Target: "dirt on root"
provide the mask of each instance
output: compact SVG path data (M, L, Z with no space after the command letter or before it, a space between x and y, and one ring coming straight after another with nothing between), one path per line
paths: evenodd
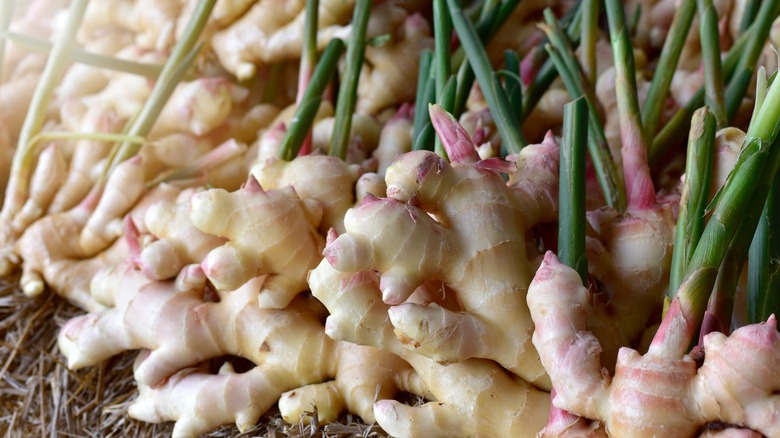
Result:
M166 437L171 435L173 423L155 424L144 423L131 419L127 414L127 408L137 395L132 373L136 352L126 352L97 366L75 371L69 370L57 346L57 337L60 327L69 319L84 312L50 292L46 292L40 297L30 298L22 294L18 287L18 278L0 279L0 436L7 437ZM263 416L253 429L240 433L236 426L225 426L206 435L212 437L380 437L387 436L377 425L367 425L352 415L345 415L340 423L320 425L315 422L308 424L288 425L282 419L277 409Z

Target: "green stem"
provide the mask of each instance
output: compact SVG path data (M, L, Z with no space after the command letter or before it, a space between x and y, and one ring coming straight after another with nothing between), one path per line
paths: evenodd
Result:
M717 12L713 5L712 0L697 0L698 11L700 18L700 33L705 79L705 103L711 110L717 121L718 129L726 127L728 123L725 108L725 92L721 61Z
M670 299L675 296L682 281L684 272L697 245L704 227L705 209L707 204L714 151L714 147L716 128L716 120L706 106L694 112L688 143L685 177L683 185L675 234L675 242L671 268L668 295Z
M306 7L304 29L304 34L298 84L297 103L299 103L311 78L312 73L317 62L317 40L319 0L306 0Z
M700 88L694 96L683 107L678 110L655 137L653 140L649 156L649 161L652 167L659 163L669 150L676 146L676 140L682 136L684 131L690 126L689 122L694 111L698 108L704 105L704 88ZM742 34L732 46L723 60L722 64L725 81L729 82L733 76L735 70L740 56L755 28L751 27L748 31Z
M163 69L161 65L141 63L99 54L87 52L78 48L74 47L68 55L68 59L73 62L79 63L101 68L152 78L157 78ZM53 47L53 43L13 32L2 32L0 35L0 46L2 46L4 39L8 39L18 46L26 49L44 53L50 53Z
M3 207L2 216L6 220L20 208L28 194L29 177L36 157L35 148L30 147L30 140L40 131L47 113L47 108L57 84L67 64L68 54L74 46L76 34L84 15L89 0L73 0L70 7L66 24L60 37L53 47L34 93L19 135L18 146L14 154L9 182L6 191L6 201Z
M599 32L598 23L600 0L583 0L581 8L583 12L581 22L580 45L580 57L582 66L586 77L590 85L594 87L596 83L597 75L597 67L596 44Z
M683 47L693 20L696 8L696 0L684 0L678 8L674 16L671 26L664 43L643 110L643 121L648 138L655 135L665 101L667 97L674 73L677 67Z
M756 68L756 64L770 32L772 24L780 11L780 1L764 1L761 5L746 45L739 58L734 75L729 82L726 94L726 110L729 120L733 120L740 106L752 79Z
M596 104L597 100L592 89L585 86L586 80L580 66L559 25L550 12L546 9L545 13L546 25L543 29L546 33L551 44L546 47L551 59L567 90L572 99L584 96L589 107L589 133L588 150L595 169L598 181L608 205L621 211L625 210L626 203L625 190L609 148L603 129Z
M666 355L681 357L702 321L708 298L711 294L719 269L740 226L747 227L743 230L748 236L754 232L758 218L780 163L780 145L776 141L780 123L780 105L763 105L748 132L736 165L712 203L715 207L688 266L680 288L651 345L651 350L661 348ZM780 80L769 88L766 102L776 102L780 97ZM676 325L670 321L684 318L684 330L668 329Z
M647 146L638 101L634 56L633 49L625 19L622 3L618 0L605 0L614 59L617 105L620 123L623 163L626 187L627 204L629 208L641 210L650 207L655 204L655 193L647 164Z
M495 76L484 48L473 26L466 16L456 0L447 0L453 24L470 63L475 72L476 77L489 106L502 140L502 144L506 144L506 150L513 154L518 152L526 143L518 124L512 117L512 111L507 97Z
M432 64L433 56L433 52L425 48L420 55L420 61L418 73L417 88L415 103L415 109L413 125L413 144L415 144L426 124L430 125L430 118L427 109L429 104L433 103L435 96L429 97L430 92L435 90L432 86L428 86L430 78L429 72Z
M330 147L330 155L345 160L349 141L353 114L356 103L358 83L365 53L367 24L371 9L371 0L357 0L353 15L352 30L347 49L345 70L340 87L337 103L333 134Z
M514 112L514 120L519 122L522 118L522 104L523 100L522 93L522 81L520 77L520 60L518 54L511 50L505 50L505 68L508 73L505 78L505 90L510 103L510 106Z
M748 301L749 323L756 323L764 321L772 314L780 314L780 175L776 175L767 200L761 215L759 224L749 252Z
M553 62L548 56L545 46L550 42L548 37L534 49L531 70L537 70L524 95L523 108L523 121L529 116L544 94L559 75ZM577 48L580 43L581 23L580 15L583 7L575 7L574 13L565 15L559 22L559 26L566 29L566 35L571 44L572 50ZM585 87L589 90L593 90L593 87Z
M761 0L746 0L744 5L743 14L739 29L740 34L744 32L751 26L755 19L761 4Z
M452 76L451 51L452 25L447 8L446 0L433 0L433 7L434 35L435 38L434 43L435 50L434 55L435 82L436 100L447 112L452 111L453 104L446 106L444 102L445 97L445 93L455 93L455 82ZM434 136L434 151L439 155L443 157L447 156L446 152L439 136ZM451 91L444 88L448 86L453 87Z
M336 69L338 61L344 47L343 41L339 39L333 39L327 46L319 60L312 76L311 80L302 100L290 122L288 129L279 152L279 158L288 161L292 160L297 156L302 144L308 133L321 103L323 93L328 85Z
M130 136L146 136L153 126L168 99L173 92L177 84L181 81L203 45L197 43L201 35L215 4L217 0L205 0L199 3L185 30L165 64L147 100L137 115L130 123L125 133ZM105 181L108 176L120 163L136 154L142 146L134 143L123 142L111 155L101 181Z
M588 134L588 104L582 97L565 105L563 121L563 135L560 153L560 176L558 246L558 256L561 262L575 269L581 277L583 284L587 286L587 261L585 249L585 153L586 149L585 145Z

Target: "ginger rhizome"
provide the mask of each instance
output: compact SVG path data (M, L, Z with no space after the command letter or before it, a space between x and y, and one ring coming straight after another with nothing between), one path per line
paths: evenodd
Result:
M471 436L481 435L515 437L532 437L544 426L549 410L549 394L537 389L490 360L470 359L445 365L411 350L396 337L390 314L391 308L381 300L380 279L376 272L368 271L353 273L337 271L326 259L309 275L312 292L328 309L331 315L327 318L325 330L331 338L374 347L397 354L412 366L429 393L410 391L432 401L420 406L412 407L393 400L379 400L373 407L377 423L392 436L403 437L425 436L430 437ZM415 295L423 302L434 298L440 291L422 288Z
M434 125L448 148L452 166L431 152L412 152L399 157L387 171L387 198L366 197L358 206L347 212L344 223L346 230L325 248L325 257L332 266L342 272L379 271L382 300L390 306L390 318L399 336L410 349L443 363L459 362L472 357L491 358L530 382L546 387L546 377L529 342L531 328L523 298L533 267L526 255L525 232L537 217L538 199L547 207L541 187L539 196L528 196L521 207L496 170L509 169L509 163L495 160L480 161L469 136L457 122L436 106L431 111ZM458 307L449 308L434 302L423 304L407 301L418 287L432 281L453 292Z
M317 201L298 198L293 187L289 186L279 189L265 191L251 175L243 188L234 192L228 192L222 189L213 189L193 195L190 217L193 225L202 232L227 239L226 243L210 251L200 264L209 280L218 291L234 290L257 275L269 274L258 300L263 307L284 308L298 293L307 289L306 278L308 271L318 263L324 242L317 230L322 217L322 207Z
M74 318L65 325L59 337L59 345L72 369L91 365L128 349L146 349L139 356L134 370L141 394L128 409L131 416L149 422L176 421L173 437L194 436L224 424L234 423L242 430L249 428L288 390L282 409L284 417L294 422L310 407L313 400L326 402L317 405L323 420L336 418L345 408L373 422L372 405L375 397L390 398L400 391L426 392L413 370L404 362L390 353L332 340L326 336L319 320L320 306L309 298L300 297L283 310L262 309L257 301L266 276L252 279L235 291L220 294L220 302L211 302L205 299L205 276L196 264L183 269L176 281L152 281L128 262L104 271L93 282L94 294L114 297L111 309ZM228 361L217 374L211 374L197 367L202 361L227 355L241 356L256 365L244 373L236 373Z
M776 371L780 365L780 334L777 330L777 321L773 316L765 323L742 327L729 336L715 332L704 337L704 362L700 367L687 355L680 355L675 348L668 349L661 343L654 344L644 356L628 347L620 348L613 377L603 370L600 357L601 347L595 336L588 331L587 322L592 299L574 270L560 263L553 253L548 253L528 291L528 303L536 327L533 340L557 392L553 402L556 407L582 417L602 421L611 436L651 437L656 436L691 436L708 422L720 422L747 427L768 436L780 435L780 418L777 414L780 401L780 380Z

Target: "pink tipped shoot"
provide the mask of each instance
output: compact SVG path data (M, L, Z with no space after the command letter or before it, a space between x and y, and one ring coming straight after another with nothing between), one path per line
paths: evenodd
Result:
M254 176L250 173L246 183L244 184L242 188L250 193L265 193L260 184Z
M408 102L404 102L401 106L396 113L388 122L389 123L406 120L407 121L411 121L413 118L414 105Z
M339 235L337 231L333 228L330 228L327 234L326 241L326 246L332 245L330 244L337 239Z
M140 235L139 231L131 216L127 215L124 220L124 225L125 237L127 241L130 251L131 257L138 257L141 251L139 239Z
M380 199L370 193L367 193L360 202L357 207L359 208L360 207L368 205L379 201Z
M439 104L429 104L429 112L432 124L440 139L452 163L474 163L480 160L476 150L475 145L470 136L454 117L445 110Z

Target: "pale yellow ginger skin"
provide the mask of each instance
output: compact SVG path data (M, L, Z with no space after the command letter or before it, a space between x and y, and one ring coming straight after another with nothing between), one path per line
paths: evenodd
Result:
M102 248L94 252L89 252L80 246L80 238L91 216L98 213L93 202L85 202L65 212L46 216L29 226L15 244L16 256L24 260L22 276L20 281L23 291L29 295L37 295L43 291L44 282L55 292L82 309L96 311L104 308L104 302L91 296L89 283L99 269L119 263L129 257L128 249L124 239L119 239L106 250ZM130 206L134 208L129 214L136 223L140 223L147 208L158 201L175 198L179 191L167 185L162 185L150 191L138 202ZM127 180L117 179L112 176L107 184L124 184ZM122 211L119 217L123 217L128 212Z
M507 49L518 51L522 54L527 52L530 48L537 44L540 40L533 36L541 34L536 26L531 20L531 16L535 14L540 13L547 7L553 7L556 1L550 0L529 0L521 2L515 8L502 26L490 40L486 47L491 62L496 63L503 60L504 52Z
M659 345L653 345L644 357L631 348L622 348L619 353L614 378L602 369L600 358L601 348L599 342L586 328L591 298L575 271L559 262L552 253L548 253L528 291L528 303L536 327L533 338L536 347L557 391L553 403L557 407L583 417L602 421L610 435L624 437L692 436L704 424L716 421L747 427L768 436L780 436L780 394L780 378L776 371L780 366L780 336L774 316L766 323L742 327L728 337L716 331L704 337L704 362L700 368L688 355L681 357ZM673 321L668 330L685 330L673 324L683 324L683 317Z
M72 208L85 198L98 179L102 169L101 163L108 156L111 146L109 142L100 141L86 138L77 141L72 149L68 167L66 179L57 188L57 193L48 208L48 213L53 214L65 211ZM72 131L89 132L103 132L108 133L117 132L122 129L122 122L113 111L100 106L85 108L79 102L73 101L71 106L67 104L62 107L62 112L77 111L85 111L77 127L71 128Z
M95 313L74 318L65 325L59 337L59 347L68 358L71 369L94 364L125 350L144 348L151 350L140 355L134 368L140 395L129 408L129 416L148 422L176 421L173 433L175 437L194 436L224 424L235 423L241 431L253 426L261 415L276 403L283 392L308 385L285 396L283 412L293 422L312 400L319 402L325 419L336 417L344 407L373 422L372 405L376 397L392 397L401 390L425 393L424 388L410 366L394 355L367 347L334 341L327 337L319 320L319 304L302 296L284 310L263 309L257 304L258 293L263 287L264 277L252 279L237 290L223 295L220 302L204 302L203 289L205 278L196 266L185 269L176 282L152 282L128 263L115 267L95 281L93 287L114 289L109 294L115 297L115 307L99 314ZM216 376L191 367L205 360L226 355L242 356L258 365L247 372L236 374L228 364ZM183 317L173 319L166 317L173 309Z
M79 243L83 252L87 254L94 254L106 247L116 238L122 234L122 220L124 215L141 197L145 191L144 176L141 157L136 156L123 163L114 170L104 188L94 211L87 221L81 233Z
M552 133L549 131L543 142L536 145L530 145L522 149L520 153L508 156L506 160L515 162L517 170L509 176L508 185L517 201L522 206L533 206L533 208L523 208L524 223L536 224L557 221L558 211L558 192L560 168L560 148Z
M199 136L208 134L226 120L230 112L232 104L231 91L232 86L226 78L202 78L189 82L180 84L166 104L149 135L150 138L160 137L176 132L190 133Z
M175 41L175 25L182 8L182 0L98 0L90 2L81 25L78 38L85 41L93 38L95 33L107 27L119 27L136 32L135 41L138 46L147 49L165 51L171 48Z
M153 83L144 77L127 73L111 72L107 84L97 92L83 96L79 98L86 107L99 106L110 108L121 118L127 120L133 117L140 110L151 93ZM127 60L160 65L164 64L166 58L162 52L149 51L133 44L123 49L116 56Z
M191 206L191 199L195 193L194 189L182 191L175 202L165 200L151 206L145 213L144 222L150 234L157 239L145 246L136 259L136 263L148 278L155 280L169 279L177 276L184 266L202 261L210 251L225 243L225 239L202 232L195 227L190 220Z
M500 437L532 437L543 427L549 412L549 395L536 389L490 360L475 359L444 365L408 349L402 344L394 333L387 305L382 302L378 275L373 272L343 273L333 268L327 260L323 260L317 268L311 272L309 279L313 294L327 307L330 313L326 323L326 332L331 338L372 346L398 355L410 363L431 394L410 391L433 401L417 407L407 406L393 400L381 400L374 404L374 412L377 423L393 437L411 437L491 436Z
M415 14L405 19L402 25L396 32L393 39L380 47L367 46L365 52L365 62L361 70L357 91L357 113L375 114L387 107L408 101L414 101L416 88L409 85L416 83L420 56L423 49L433 49L433 43L432 33L428 24L422 16Z
M315 200L299 198L291 186L265 191L252 176L242 189L230 193L222 189L212 189L193 195L190 216L191 223L202 232L228 239L227 243L212 250L201 263L204 272L217 290L224 291L236 289L250 279L259 275L269 274L257 301L261 306L271 308L284 308L298 293L307 289L306 275L319 261L324 242L317 230L322 217L322 206Z
M30 54L23 59L13 72L11 77L0 85L0 122L13 139L17 137L21 129L26 113L19 108L29 108L33 93L39 81L46 58L39 54Z
M40 153L37 165L31 179L28 197L21 209L15 216L11 224L13 228L21 232L31 223L39 218L45 213L60 187L65 181L67 177L67 165L61 151L61 146L53 143Z
M329 229L343 230L344 213L355 204L354 186L361 172L360 166L348 164L338 158L321 155L300 156L290 162L275 158L259 162L252 167L251 173L264 188L273 189L291 186L301 199L315 200L322 205L323 215L319 230L324 234Z
M561 126L563 121L563 107L571 100L566 89L551 87L544 94L540 100L528 116L523 125L523 133L530 139L536 139L542 137L547 132Z
M254 76L257 63L269 64L285 60L296 59L300 56L304 30L305 0L293 0L281 2L273 0L263 0L254 4L243 16L228 27L214 34L211 43L223 67L228 71L243 80ZM325 0L320 2L317 42L318 49L323 49L332 38L347 39L352 28L348 23L351 18L354 0ZM418 1L388 0L376 4L373 8L366 35L371 37L392 32L408 13L403 7L415 6Z
M611 368L620 347L636 343L651 320L661 308L664 294L667 288L672 257L674 225L671 208L667 205L647 210L630 210L622 216L610 209L592 211L587 214L589 233L586 240L589 273L600 280L606 292L606 296L599 297L593 305L598 312L588 319L589 324L604 348L604 365Z
M388 168L397 157L402 154L408 152L412 149L412 120L408 110L402 110L383 125L378 144L372 155L377 161L378 166L377 172L380 176L384 176Z
M112 76L112 71L80 63L74 63L67 70L55 91L55 95L59 101L65 101L69 99L96 93L107 85ZM99 34L85 42L83 49L90 53L114 56L119 53L121 59L122 50L133 43L133 34L126 30L115 28L106 28L100 30Z
M357 113L353 114L347 150L346 162L352 164L361 164L369 157L376 148L379 142L382 127L376 119L367 115ZM330 149L330 144L335 124L335 117L325 117L315 123L312 133L312 150L319 150L327 154Z
M448 164L433 153L420 151L403 155L387 170L386 178L388 199L366 198L355 208L347 212L344 222L346 231L326 247L325 256L335 268L343 272L378 270L381 274L380 285L384 302L390 305L390 319L406 347L442 363L460 362L473 357L494 359L510 371L542 388L550 387L530 341L531 325L524 302L524 291L535 268L526 256L525 230L535 224L533 211L540 207L537 198L544 202L545 195L529 196L522 207L498 174L469 163ZM406 301L420 285L432 281L441 282L453 290L462 309L448 309L436 303L420 304Z

